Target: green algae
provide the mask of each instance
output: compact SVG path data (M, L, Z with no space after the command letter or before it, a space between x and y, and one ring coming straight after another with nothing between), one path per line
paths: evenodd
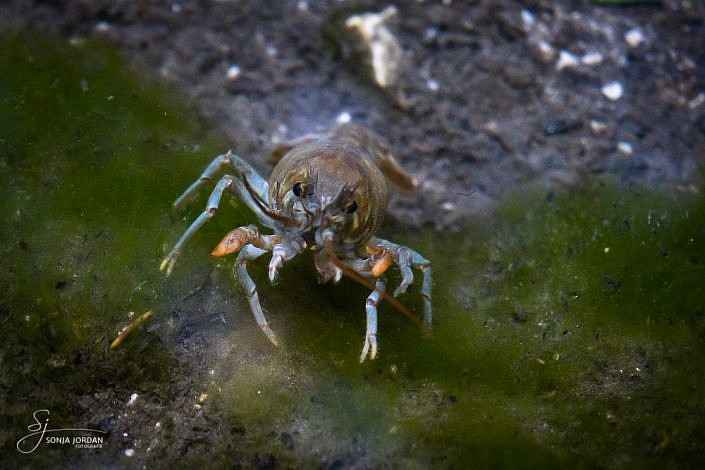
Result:
M90 41L71 45L33 35L5 35L0 41L0 178L0 212L3 220L0 241L3 262L0 272L0 299L3 374L2 387L3 430L1 443L8 456L18 457L14 445L34 409L48 408L64 417L66 425L75 425L78 396L143 380L148 382L165 380L171 353L144 339L125 346L134 349L130 361L108 353L109 342L129 320L128 313L158 306L169 286L156 286L158 279L153 267L169 220L168 209L172 195L178 191L173 175L188 167L193 157L209 147L198 124L182 121L186 108L167 104L168 90L134 76L114 50ZM55 462L54 451L31 457Z
M242 207L227 205L193 240L168 281L156 270L162 256L203 206L206 191L175 221L168 212L172 201L228 143L213 137L165 87L135 76L112 49L91 41L74 46L33 36L0 39L0 85L0 249L4 258L0 274L2 452L21 465L77 461L128 466L201 463L210 465L359 466L449 467L654 466L695 467L705 454L704 388L700 374L705 361L705 318L702 304L705 267L705 204L699 190L675 187L668 194L633 185L598 180L558 193L537 189L507 195L494 214L451 236L427 230L382 235L417 248L434 263L434 332L430 338L388 305L380 307L380 357L375 362L358 363L364 329L364 288L346 279L339 286L318 285L310 257L292 260L282 271L279 286L268 286L265 261L251 265L265 310L284 347L272 349L255 324L233 279L230 260L211 260L207 253L227 230L253 220ZM86 394L127 396L134 390L151 397L195 395L206 425L183 427L194 403L176 400L141 410L163 423L164 433L151 454L122 455L132 444L113 435L104 449L89 454L44 448L27 458L13 448L34 408L52 408L67 425L98 423L113 408L118 415L125 405L105 399L99 412L82 404ZM191 301L200 310L223 312L236 326L229 328L196 321L199 335L181 335L168 314ZM109 341L128 320L127 311L157 310L152 328L139 329L117 353L108 351ZM154 426L124 414L130 434L151 440ZM183 301L205 276L223 298L202 294ZM421 304L417 287L401 299L419 313ZM391 286L400 280L392 271Z

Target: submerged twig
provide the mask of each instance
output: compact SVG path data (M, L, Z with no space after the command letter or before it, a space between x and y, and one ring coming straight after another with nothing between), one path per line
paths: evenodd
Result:
M113 350L120 346L127 336L137 327L152 316L154 312L151 309L138 317L125 327L121 331L116 338L111 344L111 349Z

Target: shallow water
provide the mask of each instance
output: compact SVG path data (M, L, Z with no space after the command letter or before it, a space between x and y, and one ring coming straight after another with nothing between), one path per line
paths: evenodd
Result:
M453 235L426 230L385 231L382 236L418 249L435 263L434 332L430 338L388 305L380 307L380 356L375 362L358 363L364 330L364 289L346 279L338 286L318 285L310 257L293 260L283 269L277 287L266 283L266 260L251 267L268 318L285 345L274 350L259 331L232 276L231 260L212 260L207 254L228 230L254 220L240 205L224 203L216 218L193 239L169 280L158 273L159 260L205 204L206 190L182 214L170 215L170 204L216 154L233 145L210 134L172 89L135 74L112 49L93 42L66 44L31 35L2 38L0 44L0 200L2 267L0 271L0 374L0 443L10 464L94 464L126 466L198 463L231 465L460 467L473 466L695 466L705 457L702 368L705 363L705 318L702 304L705 267L705 207L699 190L674 187L669 195L607 181L592 181L571 190L524 189L508 195L494 214ZM31 454L21 454L14 448L39 408L51 409L53 427L97 427L108 432L103 448L91 450L44 444ZM110 342L131 317L148 309L157 311L154 319L132 334L118 351L109 351ZM415 289L401 299L419 313L420 296Z

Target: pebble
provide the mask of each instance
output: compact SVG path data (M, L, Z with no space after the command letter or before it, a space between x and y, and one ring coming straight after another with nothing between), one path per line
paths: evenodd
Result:
M632 28L626 32L624 36L625 40L630 47L635 48L642 44L646 40L641 30L637 28Z
M445 211L451 211L455 209L455 204L449 201L448 201L441 203L441 208Z
M604 56L599 52L589 52L582 56L581 62L586 65L597 65L603 62Z
M105 32L109 31L111 28L111 24L105 21L98 21L95 26L95 30L98 32Z
M604 95L609 99L613 101L620 99L623 95L624 89L622 84L618 81L614 81L604 85L601 90Z
M135 453L135 450L131 448L129 448L125 450L124 453L127 457L133 457Z
M365 13L351 16L345 20L345 27L358 33L363 46L369 51L371 58L373 75L376 82L381 88L387 88L396 82L398 70L402 55L401 47L396 38L386 26L389 19L397 15L399 11L393 6L389 6L379 13Z
M339 114L336 118L336 123L339 124L343 124L348 123L351 121L352 117L350 113L346 111L344 111Z
M579 62L576 56L569 52L564 50L561 50L558 60L556 64L556 69L559 71L565 68L572 68L578 65Z
M620 141L617 146L617 150L622 154L626 156L629 156L633 154L633 147L631 143L624 141Z
M595 120L591 120L590 123L590 127L593 133L596 134L600 134L604 133L607 129L607 124L601 121Z
M230 66L229 66L226 73L226 78L230 80L233 80L239 76L241 72L241 69L238 65L234 64Z
M533 27L535 23L535 18L532 12L524 8L521 12L521 17L524 25L526 29Z
M541 57L542 60L547 63L553 60L556 52L554 47L544 40L539 40L538 46Z

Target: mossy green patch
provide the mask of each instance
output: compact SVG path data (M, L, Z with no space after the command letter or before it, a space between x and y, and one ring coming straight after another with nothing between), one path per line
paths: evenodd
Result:
M508 195L487 225L473 228L437 249L432 259L443 267L436 275L438 321L433 341L411 361L416 374L433 375L436 382L456 391L488 386L484 398L494 401L488 408L510 414L522 434L557 456L593 465L695 463L702 455L703 419L698 417L704 389L697 373L705 363L705 310L702 303L705 254L705 208L700 191L675 187L670 195L609 182L594 182L556 197L552 192ZM410 244L423 242L419 237L409 237ZM443 361L452 367L438 367Z
M169 223L168 207L181 182L179 175L202 164L195 157L214 148L196 121L182 119L187 110L166 97L171 91L135 76L113 49L92 41L71 45L32 34L0 37L0 163L0 250L3 259L0 271L0 317L2 376L3 453L16 457L15 440L31 421L31 411L44 407L53 411L55 421L74 426L81 413L80 398L109 389L123 391L165 380L171 352L144 336L125 346L132 355L109 354L107 347L119 328L129 322L128 312L162 306L169 291L158 279L155 267ZM53 450L31 457L55 462L55 453L67 450Z

